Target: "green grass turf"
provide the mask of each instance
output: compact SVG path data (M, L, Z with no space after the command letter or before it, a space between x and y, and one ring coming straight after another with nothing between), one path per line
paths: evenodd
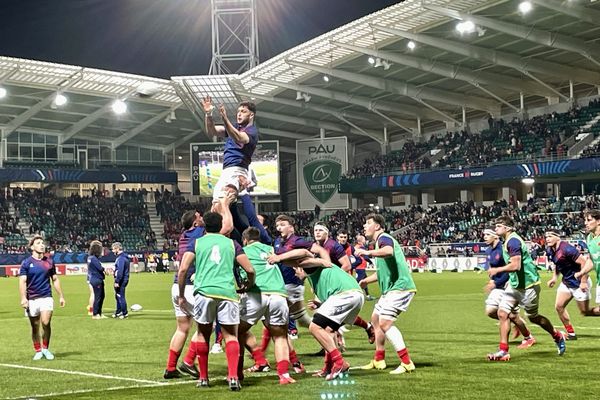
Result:
M574 305L569 306L580 340L567 343L567 354L558 358L552 339L537 326L531 328L539 343L529 350L518 350L515 342L511 348L512 360L508 363L488 363L485 354L496 349L498 336L496 323L483 315L483 287L485 275L446 273L414 275L419 291L408 312L400 317L397 323L403 334L417 368L415 373L404 376L392 376L387 373L398 365L397 356L388 344L387 351L388 370L382 372L351 370L348 376L335 386L309 374L297 376L298 384L280 387L273 373L247 377L241 394L229 392L222 378L226 373L225 355L210 355L211 389L197 389L191 380L169 381L169 386L161 386L169 342L175 326L170 301L171 275L133 275L128 290L128 302L143 304L144 311L132 314L129 320L91 320L85 313L88 291L84 276L61 277L68 306L55 311L51 347L57 358L53 361L33 361L29 325L19 306L17 278L0 279L0 363L84 372L151 381L150 383L70 375L59 372L25 370L0 365L0 398L40 398L44 395L55 394L44 398L77 399L185 399L216 396L220 399L238 398L251 399L333 399L352 398L375 399L495 399L508 396L521 399L570 398L575 399L592 398L600 387L594 377L600 344L600 320L578 316ZM357 327L346 334L347 351L344 355L353 367L367 363L373 355L373 345L369 345L364 332ZM309 372L321 368L322 358L308 356L319 349L306 330L301 329L300 339L294 342ZM554 290L542 290L541 311L556 325L559 321L553 309ZM113 293L107 293L105 312L109 315L114 305ZM375 303L369 300L360 314L367 319ZM268 356L274 366L271 345ZM549 274L543 274L543 281L549 280Z

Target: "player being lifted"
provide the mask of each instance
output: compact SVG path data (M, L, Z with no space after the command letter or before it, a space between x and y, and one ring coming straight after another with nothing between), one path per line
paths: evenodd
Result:
M500 302L498 312L500 336L499 350L494 353L490 353L487 357L489 361L510 361L508 339L510 329L511 315L515 315L516 307L522 305L530 321L546 330L553 338L556 344L559 355L563 355L566 349L565 340L559 331L555 330L551 322L538 312L539 306L540 278L536 267L522 238L515 231L514 222L509 216L503 216L496 219L495 224L495 231L503 241L503 255L506 265L501 267L491 268L487 271L491 279L498 273L509 272L509 285L504 292Z
M401 247L393 237L385 232L385 218L379 214L368 214L364 226L364 232L367 239L374 241L376 249L372 250L357 249L355 253L360 256L365 255L375 259L376 273L372 274L359 282L362 288L373 282L378 282L381 292L381 296L377 302L373 311L371 322L375 330L375 339L376 349L374 359L361 369L374 369L381 370L386 368L385 355L385 342L386 338L391 342L400 360L400 365L389 373L394 374L402 374L411 372L415 370L415 366L410 357L401 332L394 324L400 313L406 312L416 292L416 287Z

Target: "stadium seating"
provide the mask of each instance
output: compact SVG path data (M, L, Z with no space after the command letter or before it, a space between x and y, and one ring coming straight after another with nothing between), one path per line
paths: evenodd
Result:
M125 249L153 249L155 245L155 238L149 224L149 217L141 192L129 192L118 193L115 197L109 198L97 193L89 197L82 197L75 195L65 198L58 197L48 191L36 190L15 190L13 197L14 205L20 217L31 224L30 234L39 233L45 237L51 249L61 251L85 251L90 241L94 239L102 241L105 247L109 247L112 242L117 241L122 242Z

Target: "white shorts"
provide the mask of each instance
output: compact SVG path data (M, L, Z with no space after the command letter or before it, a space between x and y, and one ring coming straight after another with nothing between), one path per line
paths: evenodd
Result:
M194 297L193 293L194 289L193 285L186 285L185 288L184 295L186 302L183 307L183 309L178 305L179 289L179 284L173 284L171 293L172 295L172 302L176 317L192 317L194 310Z
M285 296L274 294L265 294L249 292L243 294L240 299L240 319L251 325L256 324L259 320L264 319L268 325L288 326L289 310Z
M239 315L239 304L233 300L218 299L204 296L200 294L196 294L194 297L194 320L200 324L213 324L217 319L219 323L223 325L238 325L240 320Z
M353 324L364 303L364 295L360 292L346 292L331 296L317 309L316 313L321 315L341 325L346 324Z
M570 293L572 297L578 302L590 300L591 297L590 290L584 292L579 288L570 288L566 286L562 281L557 289L557 292ZM588 288L591 288L592 283L591 278L588 277Z
M518 306L521 305L525 310L525 314L529 317L533 317L538 316L540 285L538 284L526 289L516 289L509 286L505 291L499 306L499 308L509 313L515 313L519 311Z
M31 317L35 317L39 316L42 311L48 311L52 312L53 310L54 302L52 297L42 297L44 298L39 298L28 301L29 315Z
M294 304L301 301L304 301L304 297L305 289L304 285L290 284L286 284L285 287L287 291L288 296L287 299L289 305Z
M379 315L381 319L396 320L400 312L406 312L416 292L402 291L391 291L381 296L375 306L373 313Z
M239 191L240 186L239 181L239 177L242 176L248 177L248 170L244 168L236 166L237 167L228 167L223 169L219 178L213 190L213 202L217 202L220 197L224 197L222 193L225 187L230 184L234 185Z
M597 285L596 288L596 298L595 300L596 304L600 304L600 285Z
M501 289L495 288L489 294L485 302L486 308L494 309L498 309L504 294L505 289ZM519 305L517 305L515 311L515 312L519 313Z

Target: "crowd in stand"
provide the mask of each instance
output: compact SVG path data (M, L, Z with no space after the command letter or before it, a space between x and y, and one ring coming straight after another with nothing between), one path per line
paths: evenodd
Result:
M510 122L492 118L488 119L489 128L480 133L472 133L464 130L431 137L428 141L421 143L410 141L404 144L403 149L384 156L379 156L365 160L353 168L346 174L346 178L351 179L367 176L374 176L388 172L409 172L416 169L441 168L461 168L467 166L480 166L512 159L539 160L549 157L562 157L567 155L568 147L564 141L578 132L576 128L580 122L583 108L577 105L567 112L561 114L554 112L526 119L514 118ZM429 158L431 151L437 149L445 152L441 158L432 164ZM590 102L587 108L593 110L600 108L599 99ZM599 145L586 153L597 153L600 149Z
M21 218L30 223L30 235L39 234L46 238L50 250L59 251L85 251L92 239L100 240L105 247L110 247L112 242L119 241L137 248L154 248L156 244L156 239L149 225L149 219L142 191L132 191L118 192L112 197L106 197L104 193L98 192L93 192L92 196L81 196L74 194L68 197L58 197L49 191L40 189L30 190L13 189L13 197L14 206Z
M206 200L195 203L191 203L183 196L179 190L172 192L165 190L162 193L156 189L154 196L157 216L159 216L163 225L163 230L162 235L165 240L163 250L173 249L177 249L178 243L178 239L182 230L180 219L184 212L193 209L203 212L207 210L210 206L210 200Z

